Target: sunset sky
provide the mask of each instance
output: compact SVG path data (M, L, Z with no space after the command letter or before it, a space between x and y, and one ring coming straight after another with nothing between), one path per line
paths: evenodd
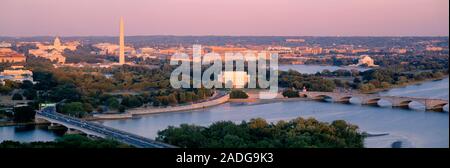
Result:
M0 36L35 36L39 35L80 36L101 35L118 36L119 18L123 15L125 22L125 35L295 35L320 36L449 36L449 0L0 0Z

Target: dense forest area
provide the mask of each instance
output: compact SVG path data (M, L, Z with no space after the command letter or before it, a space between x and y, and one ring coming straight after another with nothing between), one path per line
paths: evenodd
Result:
M178 127L171 126L164 130L158 132L157 140L172 144L179 147L190 148L362 148L363 144L364 136L358 131L358 127L341 120L336 120L331 123L320 122L312 118L308 119L299 118L288 121L280 121L276 123L269 123L263 119L257 118L237 124L230 121L223 121L214 123L208 127L193 125L183 124Z

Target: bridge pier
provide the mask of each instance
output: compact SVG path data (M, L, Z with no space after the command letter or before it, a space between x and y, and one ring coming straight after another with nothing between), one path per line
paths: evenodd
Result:
M426 110L434 111L438 111L440 112L444 111L444 106L448 105L450 103L446 102L445 102L437 100L426 100L425 103Z
M74 134L80 134L82 133L77 130L70 128L68 128L66 132L64 133L69 135Z
M346 104L350 104L350 99L353 97L351 96L335 96L337 97L333 97L333 102Z
M39 124L50 124L52 123L44 119L40 118L35 118L35 122Z
M59 130L67 128L62 125L55 123L51 122L49 126L46 127L50 130Z
M409 105L412 101L404 101L402 102L397 103L397 102L392 103L392 107L399 108L403 108L408 109L410 108Z
M324 94L314 94L304 93L299 96L303 97L308 98L312 100L321 101L326 101L326 99L331 99L332 101L334 100L332 96Z
M443 112L444 110L444 106L448 104L438 104L440 105L432 106L426 106L426 110L432 111Z
M299 92L299 97L303 98L307 98L307 94L303 93L304 92Z
M380 102L381 98L377 97L362 97L360 98L361 100L361 105L377 106L379 106L378 103L379 100Z

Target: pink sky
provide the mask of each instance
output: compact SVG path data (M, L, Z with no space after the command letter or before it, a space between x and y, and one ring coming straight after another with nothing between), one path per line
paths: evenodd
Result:
M121 15L125 18L125 35L273 35L346 36L449 36L449 0L0 0L0 36L24 36L47 35L74 36L103 35L114 36L118 35L119 19Z

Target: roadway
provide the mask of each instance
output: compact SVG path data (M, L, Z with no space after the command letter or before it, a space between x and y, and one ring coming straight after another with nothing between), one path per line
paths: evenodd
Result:
M47 107L35 114L44 119L47 118L58 121L64 125L69 125L72 127L76 127L91 131L104 136L104 137L112 139L129 145L141 148L175 148L175 146L156 141L151 139L123 131L112 128L99 124L87 121L61 114L56 112L54 107Z

